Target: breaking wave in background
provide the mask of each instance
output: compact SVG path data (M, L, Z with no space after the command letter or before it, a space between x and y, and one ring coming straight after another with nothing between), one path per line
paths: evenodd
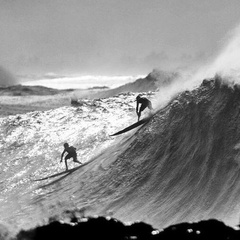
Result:
M215 74L218 74L224 77L228 77L228 81L233 81L239 83L240 71L240 26L239 26L235 28L235 29L228 33L227 38L222 45L222 49L215 59L211 62L209 62L204 66L200 68L197 72L191 79L192 84L200 83L198 82L202 80L202 79L214 77Z
M92 75L86 76L58 76L54 74L51 74L46 76L42 79L32 81L32 79L29 81L22 79L22 83L23 85L34 86L39 85L51 88L62 89L67 89L71 88L76 89L86 89L96 87L106 87L115 88L127 83L132 82L139 78L144 77L140 75L138 76L90 76Z
M164 106L172 97L181 92L187 90L192 90L200 85L203 79L212 78L216 75L221 76L229 82L236 83L240 83L240 25L228 33L227 37L221 42L215 44L221 44L221 49L217 55L215 56L204 65L198 67L195 71L187 72L183 73L181 79L177 82L175 82L169 86L159 89L159 93L155 96L159 106Z

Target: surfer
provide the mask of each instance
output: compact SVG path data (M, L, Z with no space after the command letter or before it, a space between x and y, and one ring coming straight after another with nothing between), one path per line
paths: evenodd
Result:
M78 162L76 163L83 164L77 160L77 157L76 148L72 146L68 146L70 145L68 143L64 143L64 152L63 150L61 157L61 161L59 162L62 162L63 157L66 151L68 153L65 157L65 161L66 171L68 171L67 160L71 158L73 158L73 162Z
M141 97L139 94L136 98L137 105L136 106L136 112L138 116L138 121L139 121L141 116L141 112L147 107L151 110L153 109L152 106L152 104L150 100L144 97ZM139 108L139 104L141 104L140 110Z

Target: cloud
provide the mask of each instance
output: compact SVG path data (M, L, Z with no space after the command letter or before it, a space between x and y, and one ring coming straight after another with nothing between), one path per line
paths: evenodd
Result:
M188 53L184 53L180 56L179 60L181 61L188 62L197 62L206 60L209 56L207 56L206 52L200 51L198 52L197 52L193 54Z
M146 56L143 60L143 63L153 65L153 66L158 65L163 62L165 62L169 60L169 58L166 52L164 51L160 51L162 52L152 52Z
M159 52L151 51L151 52L145 55L141 56L127 55L127 54L122 56L115 62L115 66L111 66L117 68L122 71L129 73L127 74L132 74L141 73L141 74L152 71L152 69L160 67L163 65L167 65L167 64L170 60L168 54L164 51Z
M17 79L8 71L2 67L0 65L0 86L8 86L17 84Z

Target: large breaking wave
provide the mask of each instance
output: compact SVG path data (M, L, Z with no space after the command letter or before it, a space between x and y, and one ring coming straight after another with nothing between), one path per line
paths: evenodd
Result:
M17 118L2 119L1 144L2 153L1 158L4 171L1 176L1 186L5 186L3 180L7 180L8 185L3 193L1 201L2 221L6 221L25 227L39 223L54 215L60 216L67 209L72 209L84 215L110 215L125 222L140 220L151 224L155 227L161 228L184 221L195 221L212 218L216 218L234 226L238 224L239 216L240 190L240 154L240 86L227 83L218 77L212 80L204 80L201 86L193 90L180 93L164 107L158 111L148 123L138 129L112 139L108 135L118 128L108 118L111 111L118 116L114 121L122 120L120 128L132 121L131 117L134 109L130 108L126 118L121 111L116 113L116 107L122 107L121 102L112 109L106 108L99 110L99 106L95 106L91 113L86 106L78 108L63 108L64 111L57 110L20 116L22 125L16 124ZM61 170L57 162L65 136L81 148L86 142L88 151L81 151L81 157L87 156L85 164L71 172L54 175ZM81 114L85 114L89 113L85 117L87 125L82 126ZM51 122L52 117L57 113L58 124ZM101 147L101 142L105 147L96 154L92 153ZM14 134L22 139L15 138L11 143L10 138ZM95 131L91 132L91 126L95 126ZM102 111L101 115L97 115L97 111ZM49 114L49 118L42 117ZM9 209L14 210L5 212Z
M116 160L99 179L100 186L107 191L112 190L115 200L105 209L112 212L117 217L124 220L133 220L140 219L159 227L183 221L194 221L211 218L221 219L229 224L236 225L239 219L240 187L239 145L240 137L240 89L238 85L230 86L218 78L211 81L204 81L200 87L190 92L183 92L166 107L158 112L147 126L141 129L133 136L128 139L129 143Z

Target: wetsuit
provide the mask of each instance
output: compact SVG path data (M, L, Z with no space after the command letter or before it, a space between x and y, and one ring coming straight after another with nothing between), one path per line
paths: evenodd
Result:
M138 121L139 121L141 114L141 113L147 106L150 110L154 109L152 108L152 104L151 101L144 97L139 97L141 98L137 98L137 103L136 110L138 117ZM141 106L138 112L139 104L141 104Z

